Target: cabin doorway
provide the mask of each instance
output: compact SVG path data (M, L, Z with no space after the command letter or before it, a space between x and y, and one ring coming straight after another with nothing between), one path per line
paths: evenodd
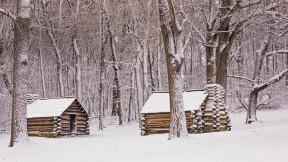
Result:
M70 134L76 134L77 132L77 119L76 115L72 114L70 116Z

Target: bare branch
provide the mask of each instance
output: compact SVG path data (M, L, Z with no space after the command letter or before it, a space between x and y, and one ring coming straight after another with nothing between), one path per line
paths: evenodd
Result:
M269 79L267 82L257 85L256 84L253 88L253 91L257 91L259 92L272 85L281 80L284 76L288 75L288 68L284 70L278 74Z
M247 77L234 75L228 75L227 77L235 78L239 79L243 79L250 82L255 83L256 83L256 81L251 79Z
M266 102L258 104L256 107L257 110L259 106L262 106L267 105L283 97L284 97L288 96L288 93L285 94L280 96L278 96Z
M236 91L236 94L239 101L242 106L248 111L248 107L246 103L242 100L238 91Z
M10 18L14 21L16 20L16 16L9 11L3 10L5 9L0 8L0 13L5 15Z

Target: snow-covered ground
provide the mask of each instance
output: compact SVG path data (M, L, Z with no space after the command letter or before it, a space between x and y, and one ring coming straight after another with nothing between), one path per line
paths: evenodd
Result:
M92 126L92 131L91 135L87 136L69 137L52 139L36 137L29 137L30 143L19 144L12 148L7 147L9 139L8 136L0 135L0 162L94 162L156 162L176 162L192 161L205 162L261 162L288 162L288 110L278 110L274 111L258 112L258 118L263 121L250 125L244 125L245 114L232 114L232 132L226 132L191 135L188 139L167 141L168 134L157 135L141 136L137 123L129 124L121 127L119 126L111 125L103 131L97 131L96 126Z

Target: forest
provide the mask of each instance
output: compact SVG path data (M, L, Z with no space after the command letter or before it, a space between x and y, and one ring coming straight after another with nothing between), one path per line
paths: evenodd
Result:
M170 91L170 100L174 98L173 107L181 107L181 103L177 103L177 96L187 90L202 89L208 84L219 84L224 88L226 105L229 113L244 112L248 113L243 119L243 123L251 124L257 121L256 110L287 108L288 80L288 0L282 0L143 0L8 0L0 0L0 126L1 134L21 130L11 130L11 120L17 126L25 124L26 100L26 94L38 94L40 98L53 98L69 96L75 96L83 106L92 120L98 120L97 130L104 130L109 116L116 116L120 125L140 120L140 112L143 106L153 92L164 91Z

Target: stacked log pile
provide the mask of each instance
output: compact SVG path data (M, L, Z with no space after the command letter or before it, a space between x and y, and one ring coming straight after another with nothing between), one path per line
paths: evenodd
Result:
M210 84L205 87L205 91L208 95L205 101L203 102L198 110L185 111L188 133L203 133L223 131L231 131L230 119L227 112L225 104L225 96L223 87L219 85L215 84ZM170 112L161 113L146 113L142 114L141 121L141 135L157 134L162 133L168 133L170 124Z
M217 84L210 84L205 87L205 90L208 95L206 102L206 109L204 110L207 118L207 120L213 121L212 126L212 130L210 127L210 124L206 126L209 127L209 128L205 129L209 132L212 131L216 132L217 131L230 131L231 129L230 119L226 108L225 101L225 94L224 90L222 86Z

